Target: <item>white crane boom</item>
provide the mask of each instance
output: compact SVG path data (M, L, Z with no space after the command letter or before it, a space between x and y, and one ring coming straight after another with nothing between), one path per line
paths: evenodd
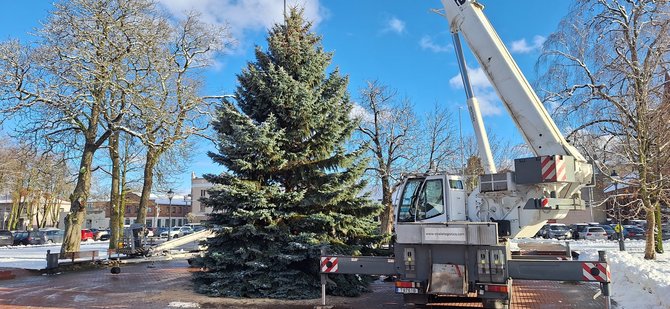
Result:
M553 155L569 155L574 157L577 161L586 162L583 156L572 146L565 139L532 88L482 11L483 6L474 0L441 0L452 32L462 34L514 121L526 141L536 156Z

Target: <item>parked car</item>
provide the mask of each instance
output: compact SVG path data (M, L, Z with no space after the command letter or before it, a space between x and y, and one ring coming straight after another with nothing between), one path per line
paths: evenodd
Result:
M183 236L188 235L194 233L194 229L192 227L188 226L182 226L181 228L180 226L180 231L181 235L179 236Z
M202 231L203 230L207 228L201 223L188 223L183 226L187 226L192 228L194 232Z
M169 233L170 238L177 238L180 236L179 231L181 227L172 227L171 231L167 229L162 232L161 231L160 237L163 238L168 238L168 231Z
M46 243L46 239L44 233L39 231L18 231L13 234L14 240L13 245L31 245L42 244Z
M662 225L661 228L662 234L662 238L663 240L667 240L670 239L670 226L668 225Z
M580 233L580 239L593 240L604 240L608 239L608 235L607 233L602 227L598 226L588 226L581 232Z
M155 235L158 235L160 237L161 234L167 231L168 231L169 228L167 227L158 227L156 231L155 230Z
M81 232L81 241L83 241L94 240L95 236L93 232L89 229L82 229Z
M47 243L62 243L64 236L64 231L57 228L43 228L38 231L45 233L44 234L46 244Z
M616 233L613 227L609 225L598 225L598 226L603 228L607 234L609 240L616 239Z
M570 225L570 229L573 237L575 239L580 239L581 236L580 233L584 232L586 228L590 226L589 224L585 223L576 223L578 224L574 224Z
M0 246L9 246L13 245L13 234L8 230L0 230Z
M171 238L176 238L184 236L193 233L193 229L191 227L187 226L183 226L179 227L173 227L169 232ZM163 232L161 232L160 237L163 238L167 238L168 236L168 232L167 230Z
M644 230L646 229L647 225L647 221L645 220L638 220L632 219L634 220L628 220L628 225L631 225L636 226Z
M641 228L637 226L633 225L624 225L623 228L624 228L623 233L624 239L635 239L639 240L641 239L645 239L646 235L646 232Z
M101 229L95 233L94 239L97 240L106 241L104 240L109 240L111 235L109 234L111 234L109 230L105 230Z
M570 229L565 224L555 223L547 224L542 227L539 233L541 237L548 238L564 239L573 238Z

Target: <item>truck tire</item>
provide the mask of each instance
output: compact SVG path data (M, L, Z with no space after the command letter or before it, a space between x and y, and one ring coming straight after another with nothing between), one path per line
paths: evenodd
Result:
M404 303L406 308L424 308L427 303L428 305L429 299L429 295L425 294L404 294L403 297Z
M510 300L492 299L482 299L482 304L484 308L497 309L509 309L510 307Z

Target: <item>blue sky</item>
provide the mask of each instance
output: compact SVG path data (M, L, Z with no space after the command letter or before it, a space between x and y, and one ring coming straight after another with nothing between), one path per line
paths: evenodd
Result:
M429 10L441 7L441 1L377 0L358 1L344 0L288 0L289 5L296 3L305 7L307 17L315 22L315 31L322 36L325 50L334 52L333 64L350 78L349 90L352 98L358 100L360 90L368 80L376 80L398 91L400 95L411 99L420 115L431 108L435 102L446 105L457 115L459 107L465 107L465 96L460 84L459 73L448 27L447 21ZM238 43L234 49L217 58L217 65L206 73L206 85L203 95L218 95L232 93L236 85L235 75L253 58L254 45L264 46L268 26L281 21L283 0L158 0L168 13L178 16L189 10L201 11L206 21L214 23L228 23ZM539 55L539 43L555 30L560 20L567 12L570 1L548 1L526 0L507 1L481 0L485 7L484 12L530 81L534 79L533 66ZM0 12L0 39L17 38L30 41L28 34L38 27L52 8L52 1L5 1ZM471 77L476 93L480 99L487 128L500 136L518 143L523 142L484 76L475 72L480 67L466 50L466 61L475 71ZM221 172L221 168L213 164L203 153L214 148L203 143L188 172L175 177L175 192L189 191L191 170L197 174ZM472 131L467 115L463 114L463 130L466 135Z

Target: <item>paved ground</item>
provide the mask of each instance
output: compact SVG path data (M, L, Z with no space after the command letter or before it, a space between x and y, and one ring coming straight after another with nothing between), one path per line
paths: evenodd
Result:
M181 308L196 307L203 308L311 308L316 305L320 304L320 300L286 301L263 299L258 300L218 298L213 298L197 294L192 291L190 280L192 270L184 259L160 262L126 265L122 266L122 274L112 275L107 268L86 270L50 275L36 275L17 272L17 279L0 281L0 308ZM595 301L591 298L597 290L597 284L575 284L533 281L516 281L515 286L515 295L513 301L513 308L604 308L602 297ZM340 308L403 308L401 296L394 293L391 283L378 282L372 285L373 292L357 298L327 297L328 304ZM481 307L479 302L461 300L444 304L453 308L472 307Z

